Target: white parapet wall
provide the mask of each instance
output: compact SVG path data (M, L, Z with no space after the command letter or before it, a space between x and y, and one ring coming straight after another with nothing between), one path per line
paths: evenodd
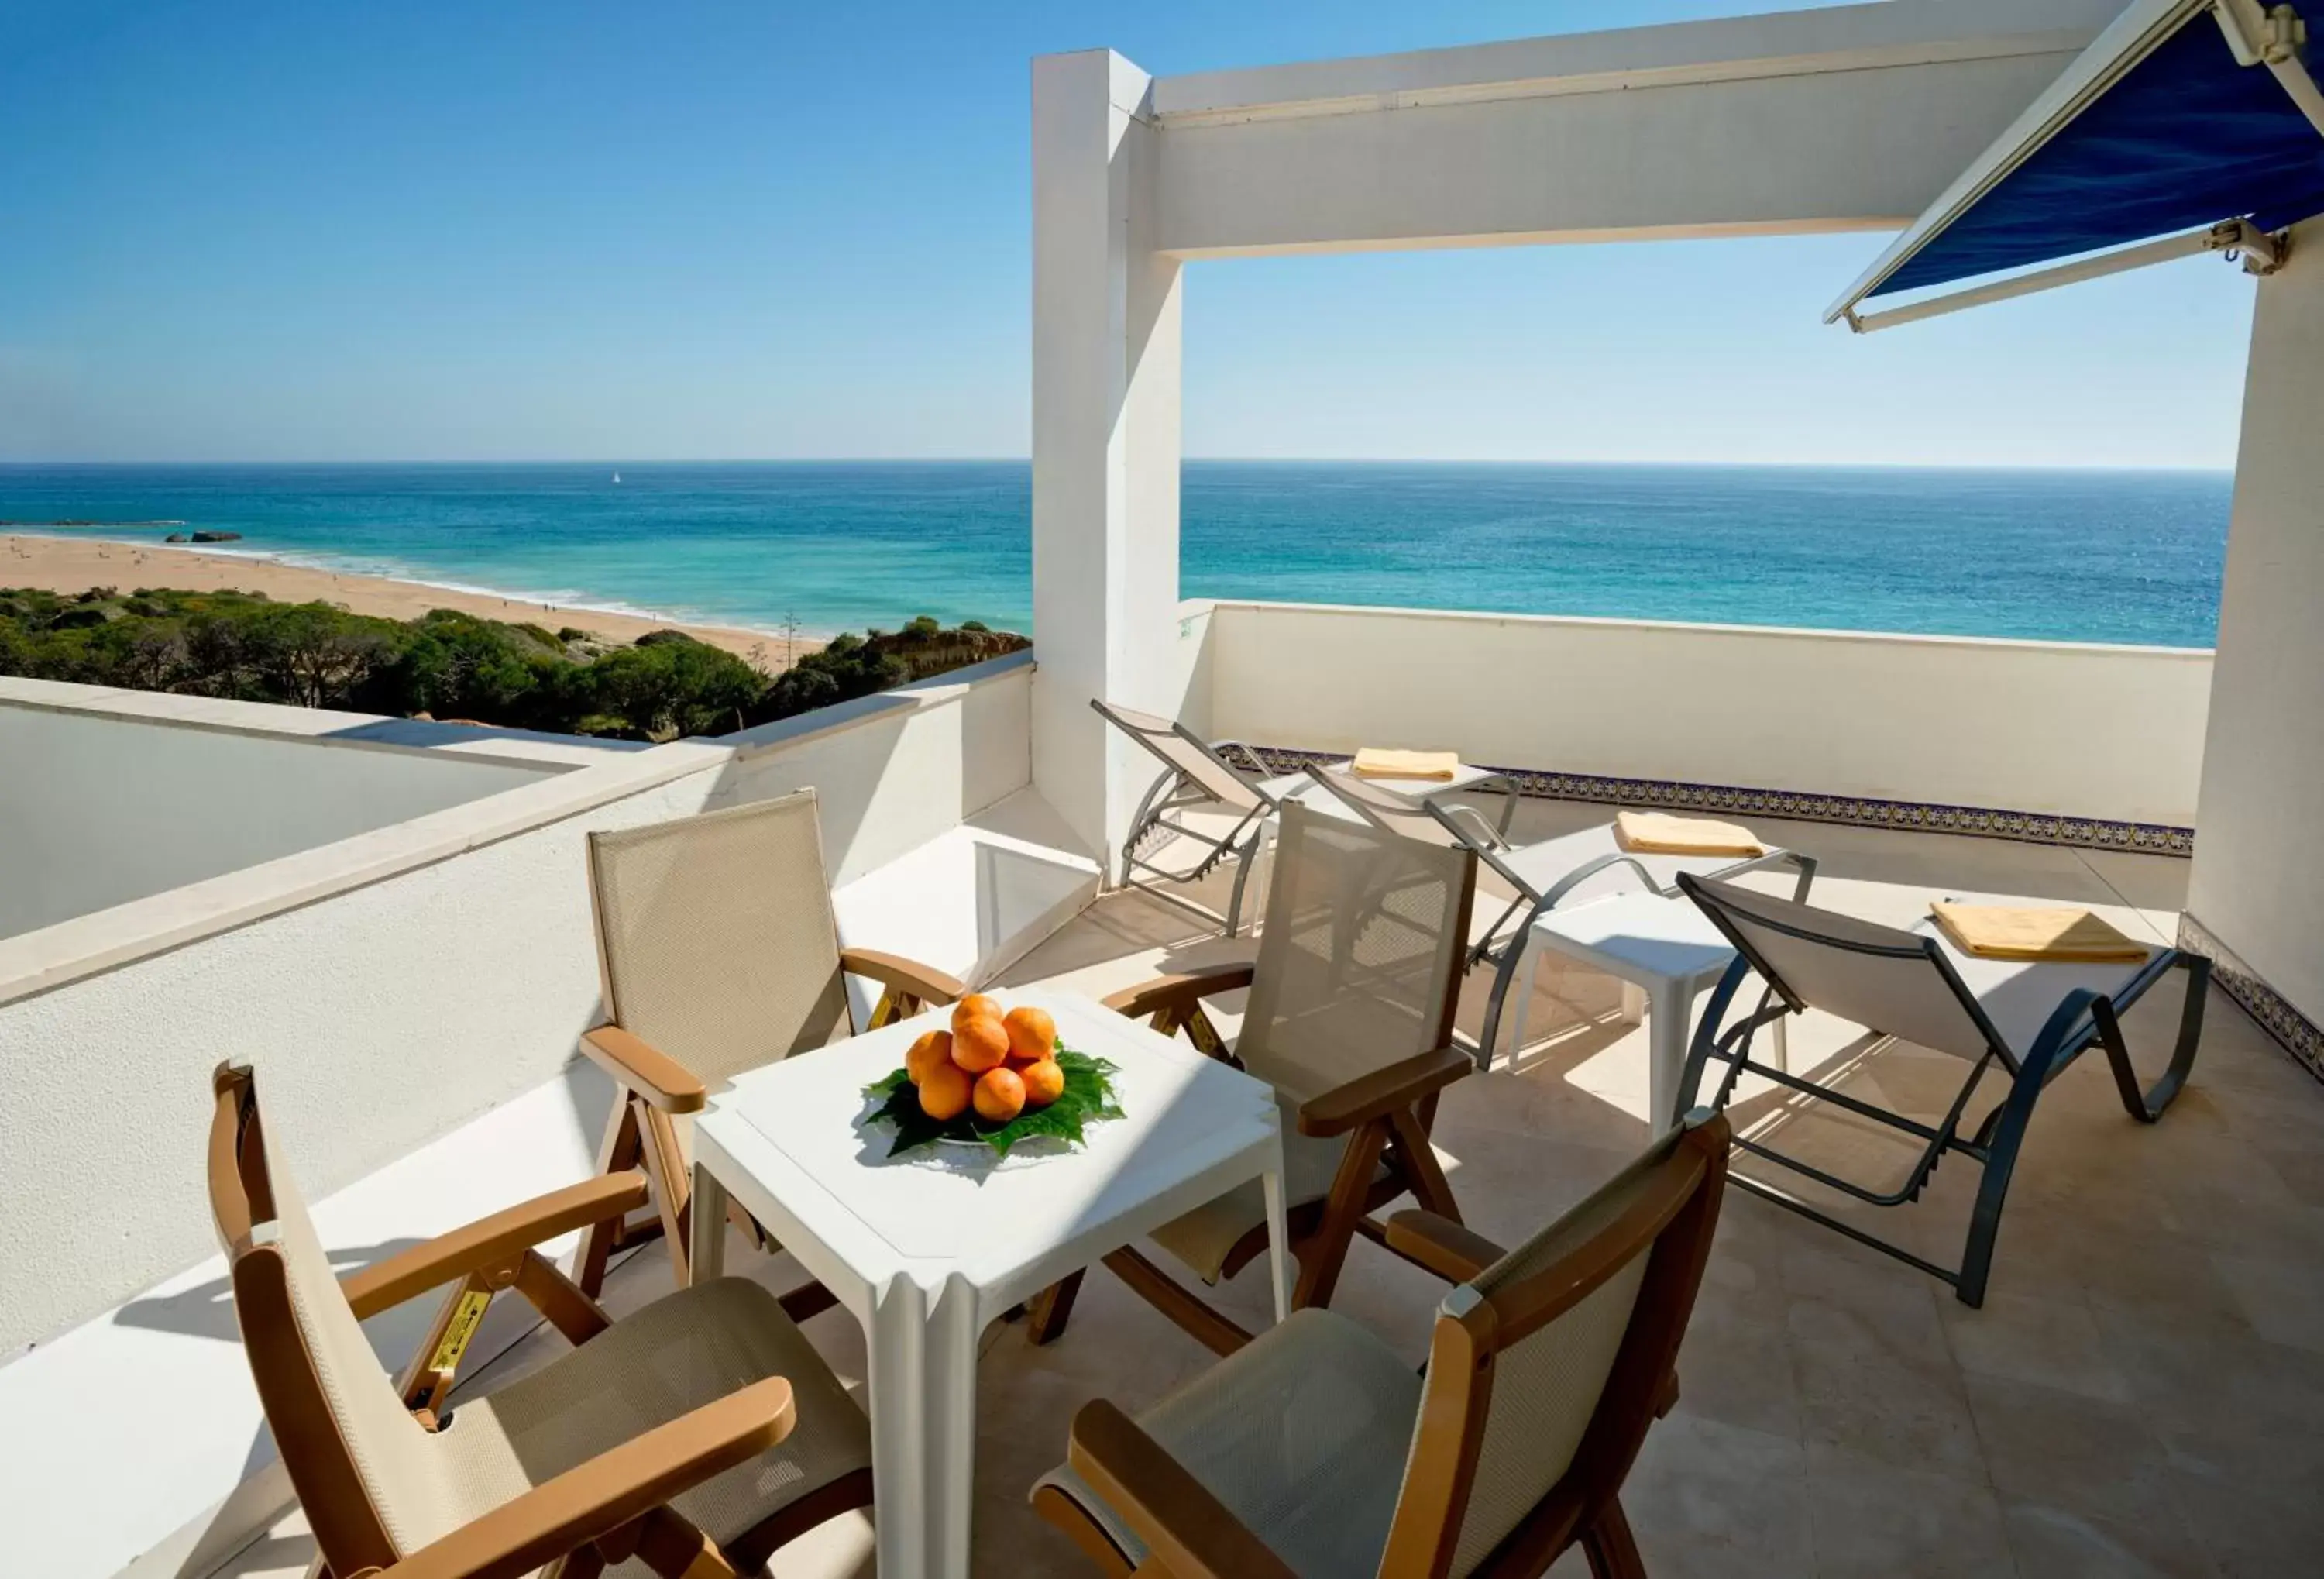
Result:
M557 774L0 941L0 1418L43 1417L71 1399L76 1427L0 1447L0 1513L31 1573L100 1579L145 1553L139 1574L197 1574L278 1516L287 1497L223 1300L202 1176L210 1069L227 1057L258 1067L271 1124L337 1257L349 1266L585 1175L610 1094L593 1067L574 1058L577 1033L603 1018L583 855L586 836L815 787L844 936L979 979L1065 920L1095 891L1099 872L1030 788L1029 653L720 740L598 753L585 743L455 737L479 750L576 753ZM326 722L294 709L258 709L239 725L295 734ZM372 1325L383 1353L401 1353L416 1339L407 1317ZM370 720L371 733L435 743L393 721ZM97 709L118 699L65 694L45 701Z
M103 1310L195 1260L210 1247L200 1168L208 1072L222 1057L254 1062L268 1077L270 1115L311 1163L307 1189L319 1198L561 1072L601 1010L582 847L589 829L633 826L815 786L834 887L855 885L1016 798L1029 783L1029 653L721 740L587 755L596 765L519 777L517 786L0 940L0 1356ZM1078 851L1059 851L1053 882L1009 884L1005 929L1056 924L1049 911L1094 878ZM960 910L943 935L972 940L954 969L1003 946L973 888L926 899ZM1023 805L992 836L1022 857L1018 831L1057 826ZM356 764L401 765L386 753L350 753ZM157 798L169 795L167 762L150 775ZM878 930L878 908L857 905L860 927ZM132 744L155 738L138 722L123 722Z
M1346 752L1368 744L1454 749L1475 762L1563 773L2008 810L2185 827L2195 824L2212 654L2197 650L1222 601L1185 607L1183 671L1190 677L1182 713L1213 735L1291 748Z
M637 746L200 697L0 677L0 937L5 937L553 777Z

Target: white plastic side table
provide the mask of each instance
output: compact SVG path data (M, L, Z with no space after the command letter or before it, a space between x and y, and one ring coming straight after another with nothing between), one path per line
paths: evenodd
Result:
M739 1202L855 1316L868 1337L878 1572L886 1579L964 1579L970 1566L976 1365L980 1335L992 1320L1055 1281L1254 1177L1263 1182L1277 1320L1287 1313L1290 1294L1278 1109L1269 1086L1075 994L1032 990L1001 993L1007 1004L1047 1008L1070 1048L1112 1061L1120 1119L1093 1122L1077 1150L1043 1142L996 1160L987 1149L942 1145L890 1159L890 1131L864 1122L872 1107L862 1088L899 1067L912 1040L947 1020L938 1011L738 1076L695 1121L695 1193L690 1214L694 1276L707 1279L722 1271L727 1197Z
M1512 1035L1522 1037L1539 950L1547 948L1610 974L1644 992L1650 1041L1649 1122L1656 1137L1671 1129L1689 1044L1694 999L1714 983L1735 957L1735 951L1715 925L1690 900L1630 891L1545 913L1530 928L1517 967ZM1784 1020L1777 1019L1772 1029L1776 1067L1789 1069Z

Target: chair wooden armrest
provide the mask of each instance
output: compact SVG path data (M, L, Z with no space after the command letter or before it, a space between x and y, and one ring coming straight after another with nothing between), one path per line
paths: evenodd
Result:
M1455 1047L1445 1047L1376 1070L1302 1103L1298 1118L1298 1131L1308 1136L1326 1137L1345 1133L1371 1120L1413 1105L1476 1069L1473 1056Z
M622 1217L647 1202L650 1193L644 1177L632 1169L598 1177L509 1208L399 1253L342 1279L341 1288L360 1320L491 1264L502 1262L539 1243L603 1221Z
M382 1579L519 1579L555 1559L643 1519L646 1545L691 1532L682 1520L651 1519L675 1497L708 1479L767 1450L788 1436L797 1417L790 1383L774 1376L743 1388L640 1436L548 1481L382 1571ZM655 1564L665 1574L681 1571Z
M1185 1467L1110 1400L1100 1399L1084 1406L1072 1422L1067 1462L1149 1547L1154 1565L1178 1579L1294 1579L1293 1571Z
M1408 1209L1391 1215L1385 1228L1386 1247L1451 1282L1468 1283L1505 1255L1503 1248L1456 1222L1425 1209Z
M1130 1018L1148 1016L1159 1010L1198 1003L1202 999L1223 992L1247 988L1251 984L1255 967L1251 961L1212 965L1161 976L1116 993L1102 1000L1102 1006Z
M700 1080L684 1067L641 1039L618 1026L608 1024L584 1032L579 1041L583 1050L622 1085L664 1113L680 1113L698 1111L706 1101L706 1091Z
M951 1004L967 993L966 984L936 968L881 951L861 948L843 948L839 960L844 972L877 982L929 1003Z

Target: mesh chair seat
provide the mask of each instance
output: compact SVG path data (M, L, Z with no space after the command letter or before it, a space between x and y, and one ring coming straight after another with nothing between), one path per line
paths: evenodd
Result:
M770 1293L746 1279L725 1277L665 1297L541 1369L457 1406L449 1423L429 1443L448 1460L464 1523L595 1455L744 1386L778 1374L789 1381L797 1405L797 1426L778 1446L678 1496L671 1506L723 1547L802 1496L872 1464L866 1417ZM634 1560L607 1571L624 1579L650 1579L650 1570Z
M1912 928L1913 934L1935 937L1950 962L2012 1051L2020 1057L2029 1052L2052 1012L2069 993L2081 988L2114 998L2147 966L2147 962L2076 963L2011 961L1971 956L1955 946L1932 919L1924 919ZM1964 1039L1964 1046L1939 1048L1974 1059L1983 1048Z
M1377 1571L1397 1503L1424 1381L1409 1362L1366 1328L1323 1308L1296 1312L1139 1417L1139 1424L1294 1570L1307 1579L1338 1579ZM1070 1467L1060 1465L1038 1482L1060 1491L1088 1512L1134 1565L1146 1557L1146 1547L1122 1519Z
M1259 1181L1251 1180L1154 1231L1152 1238L1210 1284L1217 1284L1235 1247L1249 1233L1265 1223L1264 1191ZM1345 1135L1320 1138L1301 1134L1297 1128L1298 1103L1283 1092L1277 1093L1285 1156L1285 1204L1287 1211L1327 1196L1349 1141ZM1383 1166L1375 1177L1385 1179L1389 1171Z

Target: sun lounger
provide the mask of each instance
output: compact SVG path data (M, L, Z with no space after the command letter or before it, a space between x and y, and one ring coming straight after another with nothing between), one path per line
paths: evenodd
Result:
M1976 956L1958 947L1933 917L1910 931L1890 928L1689 874L1677 882L1738 951L1698 1021L1677 1100L1691 1104L1711 1061L1726 1067L1708 1106L1723 1111L1746 1071L1899 1131L1924 1144L1900 1186L1881 1191L1842 1177L1754 1138L1738 1136L1736 1146L1858 1200L1886 1207L1916 1199L1948 1151L1977 1160L1984 1169L1960 1267L1941 1267L1753 1179L1737 1175L1738 1184L1952 1284L1964 1304L1982 1304L2002 1208L2033 1107L2047 1084L2092 1045L2103 1048L2124 1109L2142 1124L2154 1122L2178 1094L2196 1056L2210 964L2201 956L2155 945L2138 961L2048 963ZM1964 1061L1968 1075L1941 1121L1926 1124L1749 1057L1756 1028L1809 1008ZM2120 1016L2173 968L2188 973L2177 1039L2167 1068L2151 1087L2141 1088L2121 1030ZM1983 1076L1997 1068L2008 1080L2008 1093L1963 1137L1964 1115ZM1757 1008L1721 1028L1736 994L1754 974L1766 984Z
M1511 844L1474 806L1437 799L1420 804L1388 794L1350 775L1309 769L1311 780L1372 826L1428 843L1466 847L1512 896L1470 950L1469 966L1491 964L1495 975L1476 1052L1480 1065L1490 1062L1502 1018L1532 922L1589 884L1592 894L1636 885L1674 899L1682 874L1731 878L1756 870L1786 866L1798 873L1794 898L1805 899L1817 865L1812 858L1770 845L1756 855L1667 854L1626 848L1615 820L1523 845Z
M1253 867L1262 854L1284 800L1307 789L1306 777L1298 772L1266 778L1244 772L1228 761L1225 752L1243 749L1235 742L1209 742L1172 720L1093 699L1092 708L1165 767L1139 805L1121 851L1121 881L1223 927L1226 937L1238 936L1244 897ZM1228 908L1221 914L1176 890L1201 881L1227 863L1235 869Z

